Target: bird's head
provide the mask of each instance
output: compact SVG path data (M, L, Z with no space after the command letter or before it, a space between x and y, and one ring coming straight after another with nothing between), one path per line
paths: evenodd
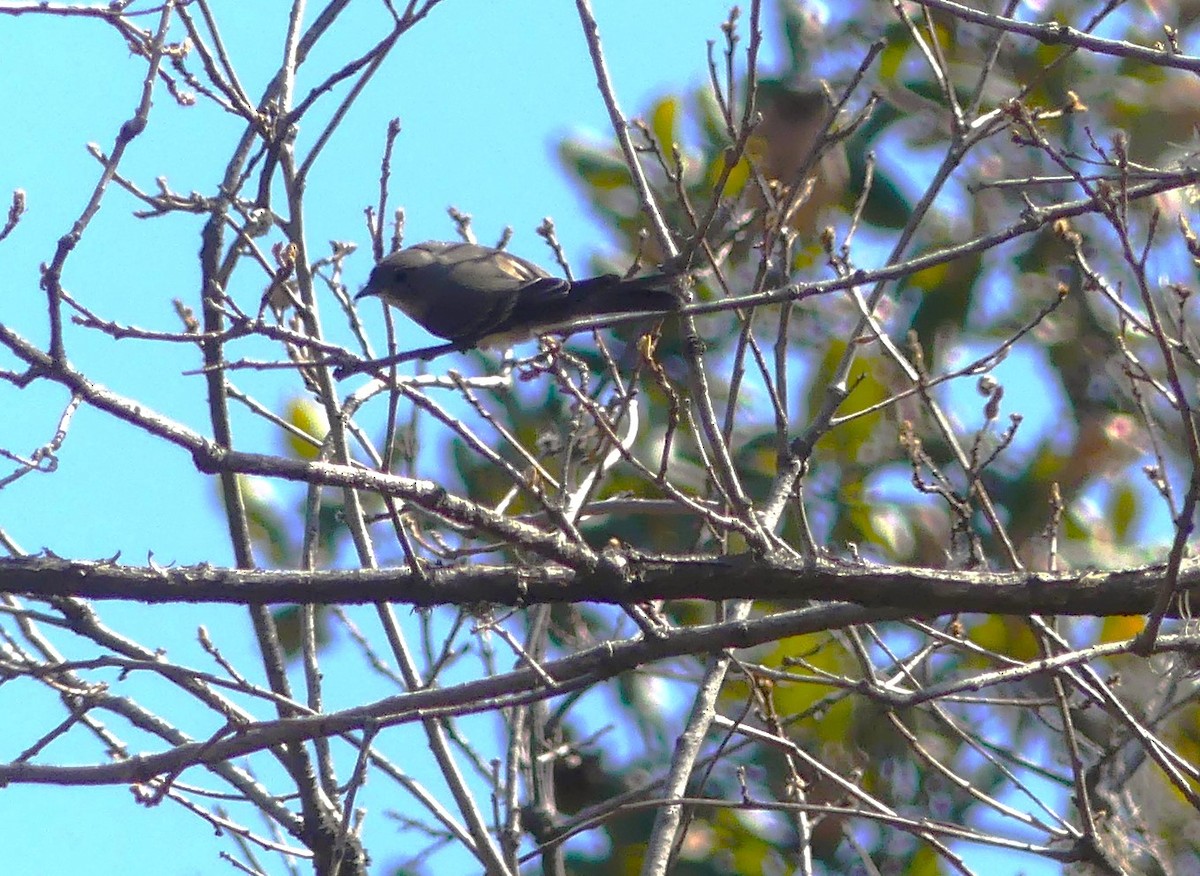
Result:
M416 272L430 264L433 256L420 249L408 249L396 252L381 260L373 269L363 290L354 297L356 301L368 297L378 297L387 303L399 308L411 317L419 320L427 304L425 297L420 294L415 281Z

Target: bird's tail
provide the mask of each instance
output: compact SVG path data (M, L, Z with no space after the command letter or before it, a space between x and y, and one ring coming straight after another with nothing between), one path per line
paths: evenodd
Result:
M572 319L601 314L635 312L658 312L673 311L682 307L686 300L686 293L678 281L678 275L656 273L624 280L615 274L604 275L572 283L569 297Z

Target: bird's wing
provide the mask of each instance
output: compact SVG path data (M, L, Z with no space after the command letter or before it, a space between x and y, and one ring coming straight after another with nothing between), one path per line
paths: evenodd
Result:
M493 321L491 327L500 327L515 306L548 306L567 298L571 286L566 280L553 277L536 264L507 252L472 244L448 244L439 255L438 262L446 269L446 277L450 283L468 288L494 299L491 303Z
M485 290L506 290L519 288L527 283L550 277L548 273L536 264L505 251L470 243L425 242L412 247L428 253L434 263L445 269L448 277L460 278L463 283L472 287Z
M427 242L414 246L430 256L430 263L410 277L409 284L423 286L422 295L439 301L440 306L427 309L421 322L433 333L456 341L474 341L491 334L508 331L514 308L545 306L568 295L569 285L566 281L554 278L536 264L503 251L468 243Z

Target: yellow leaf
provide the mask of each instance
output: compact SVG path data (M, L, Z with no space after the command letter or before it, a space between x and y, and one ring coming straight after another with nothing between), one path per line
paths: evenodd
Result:
M1017 618L993 615L987 617L980 623L972 625L968 633L968 639L991 651L1020 660L1030 660L1040 655L1038 644L1027 623Z
M1132 616L1113 616L1105 618L1102 624L1100 638L1102 642L1107 643L1122 641L1132 638L1140 632L1144 624L1144 617L1140 615Z
M678 113L678 101L672 97L668 97L659 101L653 108L651 118L651 129L666 159L670 161L670 154L673 144L677 141L676 130L676 124Z
M287 446L295 458L305 460L315 460L319 453L319 447L328 431L328 425L324 410L313 401L301 398L294 398L287 403L284 416L286 421L314 439L315 443L303 439L289 432L286 436Z
M720 197L730 198L738 195L744 188L750 176L750 164L746 157L742 157L730 172ZM706 174L707 187L710 192L718 183L727 166L725 152L721 151L709 164Z
M897 79L907 53L907 44L901 41L890 42L879 57L878 67L881 80L890 82Z
M1131 527L1135 519L1137 511L1137 497L1135 491L1127 484L1117 490L1110 502L1111 512L1109 516L1116 535L1123 541L1128 539L1131 533Z

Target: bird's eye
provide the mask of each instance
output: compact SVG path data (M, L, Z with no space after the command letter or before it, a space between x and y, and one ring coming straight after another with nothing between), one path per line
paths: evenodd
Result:
M407 273L406 269L399 267L392 268L392 280L394 283L401 284L405 283L407 279Z

